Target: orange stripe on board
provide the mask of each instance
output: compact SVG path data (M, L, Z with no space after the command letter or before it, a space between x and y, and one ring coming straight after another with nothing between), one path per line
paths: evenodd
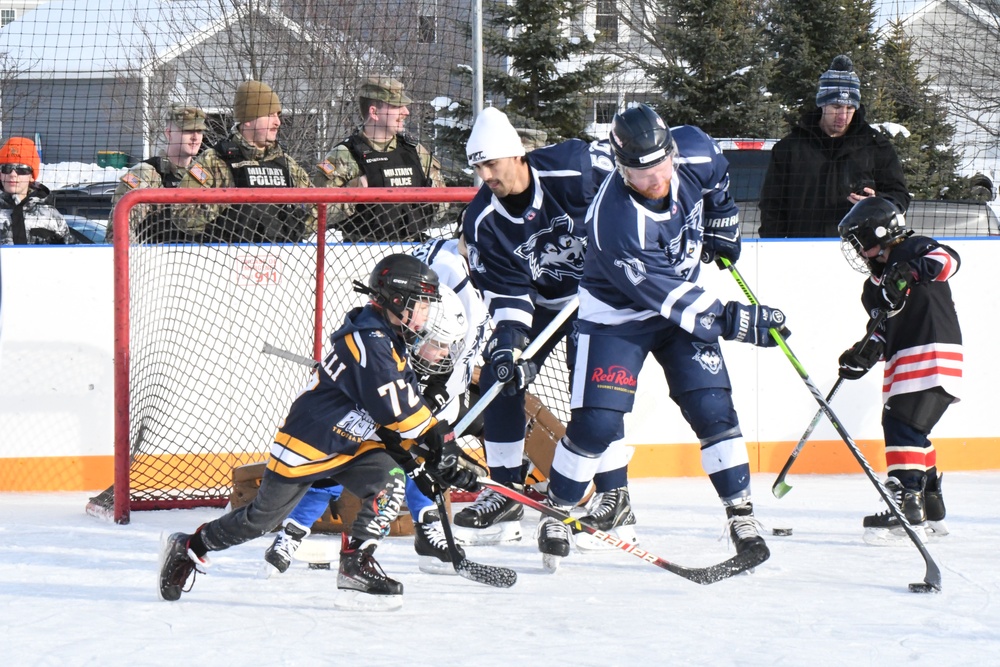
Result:
M64 457L0 458L0 492L53 491L101 491L113 482L113 456L92 456L88 457ZM629 475L633 478L656 477L703 476L698 444L676 445L637 445L629 467ZM940 471L1000 470L1000 438L933 438ZM844 443L839 440L815 440L806 444L793 469L793 474L840 474L861 472L859 466ZM195 457L172 457L171 464L187 471L183 477L183 486L213 486L220 475L229 485L233 466L265 460L267 455L209 455ZM751 472L778 473L794 447L795 442L748 442ZM872 468L882 473L886 468L882 440L856 442ZM163 461L156 461L149 469L163 469ZM159 479L154 484L164 486L165 480Z

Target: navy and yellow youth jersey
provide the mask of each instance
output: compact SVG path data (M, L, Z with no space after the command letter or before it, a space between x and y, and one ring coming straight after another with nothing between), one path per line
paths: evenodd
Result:
M342 327L330 336L332 348L323 360L322 366L314 371L309 383L294 401L275 438L268 464L269 469L284 477L301 481L311 481L324 477L356 456L374 448L385 448L375 431L380 426L396 432L405 440L419 437L437 422L418 388L418 379L407 358L405 346L399 334L369 305L349 312Z

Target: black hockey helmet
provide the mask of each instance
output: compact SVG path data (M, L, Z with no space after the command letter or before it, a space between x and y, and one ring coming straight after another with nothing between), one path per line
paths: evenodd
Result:
M618 165L638 169L647 169L667 159L675 151L675 144L669 129L660 116L648 105L640 104L615 115L613 119L609 137Z
M904 214L891 199L878 196L864 198L856 203L840 222L838 229L842 242L842 250L849 263L856 269L864 273L869 272L869 259L863 253L877 247L884 251L897 240L913 233L906 227Z
M412 307L412 302L416 300L435 301L440 300L439 279L435 271L422 261L408 254L393 254L385 257L377 263L370 274L367 286L354 280L355 291L368 295L378 307L388 310L398 317L403 317L405 309Z

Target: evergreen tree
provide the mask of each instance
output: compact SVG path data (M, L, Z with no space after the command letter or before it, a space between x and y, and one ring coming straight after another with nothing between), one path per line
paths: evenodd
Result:
M488 68L484 74L484 89L496 94L506 102L505 110L508 114L533 119L547 132L550 141L575 137L586 138L585 129L590 120L588 99L614 70L615 66L609 59L597 55L594 42L585 35L574 33L566 27L582 15L587 5L584 0L496 0L489 4L489 23L493 29L484 31L484 49L490 55L504 60L506 69ZM568 66L572 58L574 66Z
M772 64L765 47L763 24L764 0L661 0L660 10L664 17L649 32L652 44L662 57L642 60L638 63L654 81L654 88L664 91L664 100L655 106L670 125L695 124L714 137L778 137L782 126L780 109L768 90Z
M874 29L876 12L874 0L845 0L839 3L832 3L827 0L772 0L767 17L767 38L771 53L776 54L775 72L768 84L769 90L780 100L789 126L793 125L803 113L815 109L815 97L819 76L826 71L835 55L844 54L850 57L861 80L863 102L872 85L866 75L877 65L877 36Z
M913 54L913 42L904 32L898 20L887 27L880 49L881 58L872 83L875 89L873 97L866 107L869 111L869 122L893 129L900 126L908 131L908 136L903 132L889 132L904 169L909 190L917 199L963 199L971 196L969 180L958 176L957 172L961 157L952 147L956 127L947 121L947 108L942 99L931 87L931 82L919 75L918 63Z

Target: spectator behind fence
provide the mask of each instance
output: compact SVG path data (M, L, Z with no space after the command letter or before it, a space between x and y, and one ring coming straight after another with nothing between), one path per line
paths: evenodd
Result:
M318 185L325 187L446 187L438 160L422 145L404 134L406 120L410 113L408 107L412 100L405 94L403 83L385 76L373 76L360 87L358 100L363 120L362 126L332 149L328 156L319 165ZM334 222L348 242L418 241L425 238L425 233L437 217L443 217L447 209L446 205L412 204L385 205L381 204L360 204L340 206Z
M207 128L205 112L199 108L175 104L168 110L164 131L167 146L160 154L142 161L131 168L120 180L113 195L112 203L116 204L127 192L142 188L176 188L201 149L204 133ZM162 243L191 241L188 235L172 222L170 208L163 206L139 205L132 210L130 218L136 222L131 226L133 243ZM107 228L107 241L111 242L113 238L113 214Z
M180 188L273 188L312 187L308 174L291 156L286 155L276 139L281 123L281 102L268 84L257 81L246 81L239 85L235 95L233 109L235 124L228 137L203 152L180 180ZM302 204L238 204L234 205L195 205L176 207L173 213L183 219L189 233L199 236L206 242L298 242L308 232L315 232L316 214L314 206Z
M788 237L838 237L838 224L855 203L866 197L877 195L892 199L905 211L911 199L898 156L888 138L865 121L865 109L860 100L860 82L849 57L840 54L832 62L829 70L820 76L815 109L803 115L796 127L772 149L769 168L763 183L759 206L761 215L760 236L765 238Z
M41 166L40 157L33 141L23 137L11 137L0 148L0 181L2 188L0 195L0 245L57 244L73 243L70 230L61 213L47 202L51 191L38 181Z

